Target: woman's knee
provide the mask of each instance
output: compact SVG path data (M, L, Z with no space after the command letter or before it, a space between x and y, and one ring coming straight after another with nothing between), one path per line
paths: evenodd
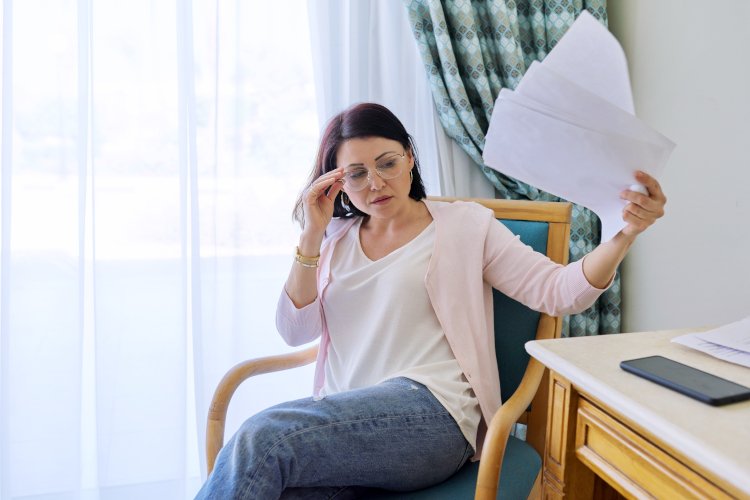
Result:
M272 408L264 410L247 419L240 427L234 436L235 446L255 452L262 451L266 452L276 443L283 440L289 433L289 428L287 419L277 410Z

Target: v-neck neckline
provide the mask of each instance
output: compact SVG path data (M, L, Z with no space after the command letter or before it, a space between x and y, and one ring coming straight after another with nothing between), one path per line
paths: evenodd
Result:
M411 239L388 253L377 259L373 259L368 256L364 250L361 241L361 236L360 232L363 220L363 219L358 222L356 226L356 245L361 255L370 263L379 262L399 252L403 249L408 247L414 242L421 238L434 223L434 217L428 225L423 228L420 232Z

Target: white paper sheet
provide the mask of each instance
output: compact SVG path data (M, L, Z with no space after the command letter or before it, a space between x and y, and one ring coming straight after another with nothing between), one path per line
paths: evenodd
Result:
M696 336L708 341L748 353L750 355L750 316L738 321L707 332L697 333Z
M584 10L544 60L545 66L562 76L630 113L635 115L626 56L617 39L597 20L588 12Z
M602 132L608 132L627 135L635 139L662 145L665 149L674 146L669 140L659 133L647 127L631 113L624 110L610 102L563 77L539 62L534 61L512 95L522 96L557 113L563 119L571 119L580 124L584 124Z
M750 367L750 317L744 319L713 330L675 337L672 341L706 353L718 358L737 364Z
M491 166L502 165L498 169L513 177L563 198L583 205L597 213L602 222L602 241L607 241L625 226L621 216L625 202L619 198L619 193L626 189L634 182L633 173L640 166L651 174L658 174L648 167L664 161L664 151L653 144L638 141L623 135L604 134L523 106L514 99L498 100L492 126L492 132L513 143L496 154L486 144L484 160Z
M644 170L658 179L674 147L671 141L646 125L632 114L632 101L624 53L614 37L588 13L584 12L542 63L533 63L514 92L504 88L497 99L486 138L483 159L489 167L548 192L591 209L600 217L602 224L602 242L612 239L625 225L621 215L626 202L620 199L620 193L633 185L635 170Z

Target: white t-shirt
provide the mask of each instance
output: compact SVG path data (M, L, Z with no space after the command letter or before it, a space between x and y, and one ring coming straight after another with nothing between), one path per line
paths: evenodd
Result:
M374 385L391 378L406 377L425 385L456 421L468 442L476 449L476 435L481 413L475 394L460 368L430 302L424 281L435 240L434 222L410 242L377 261L370 260L363 252L359 239L360 219L337 245L331 263L331 278L323 305L330 341L325 372L324 395Z

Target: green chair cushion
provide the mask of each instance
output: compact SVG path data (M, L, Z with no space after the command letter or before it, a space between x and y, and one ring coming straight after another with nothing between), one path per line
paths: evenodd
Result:
M514 500L527 498L541 469L541 459L534 449L525 442L510 435L507 445L501 472L497 499ZM469 462L448 480L428 488L412 492L391 492L379 491L363 497L372 500L468 500L474 498L479 467L479 462Z

